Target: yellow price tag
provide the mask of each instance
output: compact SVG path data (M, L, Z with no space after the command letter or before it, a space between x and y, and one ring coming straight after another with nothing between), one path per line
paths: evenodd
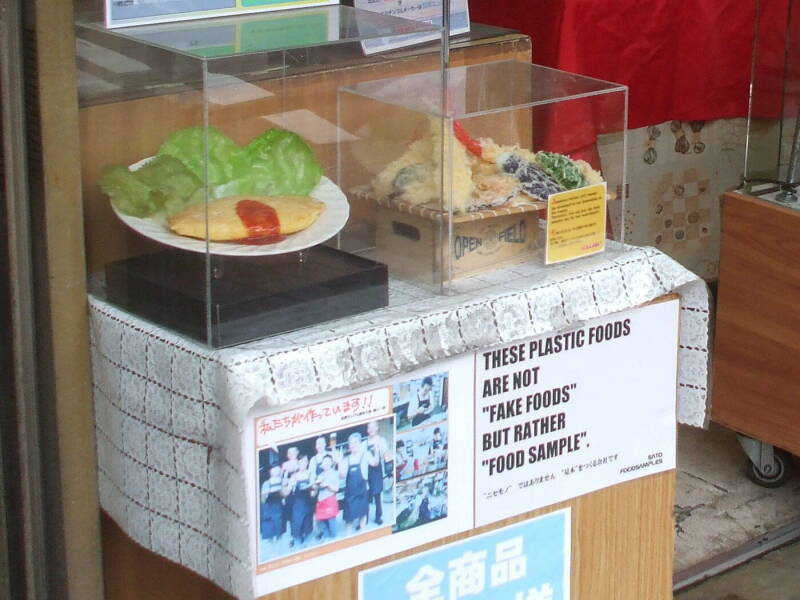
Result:
M545 264L552 264L575 259L600 252L605 249L606 229L606 182L603 183L549 195L547 210L546 243Z

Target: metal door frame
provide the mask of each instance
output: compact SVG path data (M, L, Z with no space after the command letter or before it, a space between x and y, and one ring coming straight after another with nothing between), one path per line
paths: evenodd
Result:
M0 12L0 129L2 135L1 160L3 180L0 211L3 246L0 252L7 267L1 275L3 319L0 343L2 355L3 384L0 388L3 398L0 425L0 569L7 569L5 578L0 579L0 596L14 599L41 600L48 598L46 520L42 466L39 403L35 341L34 288L34 270L31 252L31 218L29 208L22 32L22 14L19 0L3 0Z

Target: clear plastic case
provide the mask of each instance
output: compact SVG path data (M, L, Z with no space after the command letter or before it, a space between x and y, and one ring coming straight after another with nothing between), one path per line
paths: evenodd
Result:
M214 347L234 344L385 306L388 301L388 272L385 264L337 248L336 239L353 212L337 180L339 143L351 135L337 125L337 88L386 73L392 53L374 53L397 42L428 42L417 58L400 64L442 73L444 56L441 27L338 5L223 18L107 30L99 21L77 23L82 157L88 262L93 292L129 311Z
M450 52L441 27L337 5L226 18L108 30L97 21L77 24L82 160L88 260L92 291L121 308L214 347L236 344L388 306L390 282L411 282L424 294L458 292L463 281L472 292L492 285L491 271L515 263L545 264L545 211L551 193L603 183L603 204L596 250L624 240L626 87L499 57L517 56L513 51L483 45L468 60L454 53L456 67L445 68ZM597 136L609 136L600 163ZM395 298L419 298L421 294L393 294ZM426 46L402 45L426 40Z
M625 175L626 87L523 62L511 60L452 68L445 73L432 72L359 83L342 89L339 95L339 129L356 133L353 139L341 140L339 180L360 218L349 221L341 236L343 247L388 264L391 274L446 293L458 290L457 281L472 277L471 290L480 285L480 276L505 265L522 262L545 263L547 202L552 194L605 183L608 202L600 219L601 236L622 243L624 234L624 202L621 192ZM596 143L599 134L616 138L604 153L602 165Z
M747 139L743 180L743 188L748 193L791 205L797 205L797 188L800 183L800 0L788 0L784 2L756 2L756 14Z

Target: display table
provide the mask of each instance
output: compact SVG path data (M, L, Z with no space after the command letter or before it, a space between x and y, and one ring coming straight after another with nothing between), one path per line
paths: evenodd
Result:
M249 524L242 438L250 410L300 405L304 399L382 381L425 365L545 333L562 331L641 305L673 292L680 295L677 406L678 422L701 426L706 423L708 334L708 297L705 282L654 249L621 247L588 259L551 268L525 263L460 282L460 293L451 297L433 296L406 283L391 281L389 308L233 348L212 351L121 311L94 297L90 300L100 498L103 509L131 539L156 554L189 568L240 598L253 597L252 570L255 563L248 540ZM565 503L573 507L573 580L580 597L668 598L671 567L673 471L617 485ZM113 525L106 526L106 574L111 598L160 597L157 592L142 595L143 586L165 590L163 597L224 598L223 592L180 596L177 584L183 575L145 582L153 556L137 551ZM276 595L283 598L341 598L357 568ZM623 365L612 377L625 377Z

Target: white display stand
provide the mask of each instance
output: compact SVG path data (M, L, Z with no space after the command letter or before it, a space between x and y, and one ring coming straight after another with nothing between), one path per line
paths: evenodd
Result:
M438 373L454 361L476 361L486 351L545 338L610 322L612 339L603 342L612 358L617 314L674 292L680 296L677 366L678 421L694 425L705 424L708 333L708 296L704 282L654 249L620 248L589 259L549 268L543 281L540 266L523 264L484 275L496 284L492 294L471 295L467 279L462 294L452 297L431 296L405 283L392 281L390 308L234 348L212 351L121 311L94 297L90 300L101 505L128 536L141 545L204 576L237 597L250 598L277 587L255 588L254 575L259 561L251 532L255 531L253 499L246 480L253 475L253 454L244 452L243 437L254 437L253 418L381 387L424 372ZM674 413L665 410L664 393L675 393L661 382L652 391L633 386L643 404L635 422L659 432L645 447L633 441L629 455L620 450L613 469L593 483L570 491L569 476L561 477L566 498L633 477L672 468L673 447L663 443L674 431ZM593 392L589 373L585 391L578 376L567 382L564 372L552 386L577 384L574 416L567 416L570 434L589 433L589 425L579 428L580 402L611 402L616 389L624 400L626 385L648 372L630 360L650 343L643 324L636 344L606 366L599 355L591 357L616 385ZM676 365L669 352L675 348L674 330L657 334L666 345L656 345L651 372L674 378ZM468 382L464 411L473 409L474 380ZM485 517L461 522L459 530L495 520ZM581 466L611 455L605 448L602 456L588 456ZM366 555L357 559L363 563L375 557ZM454 532L446 528L433 537ZM604 468L594 464L596 475Z

